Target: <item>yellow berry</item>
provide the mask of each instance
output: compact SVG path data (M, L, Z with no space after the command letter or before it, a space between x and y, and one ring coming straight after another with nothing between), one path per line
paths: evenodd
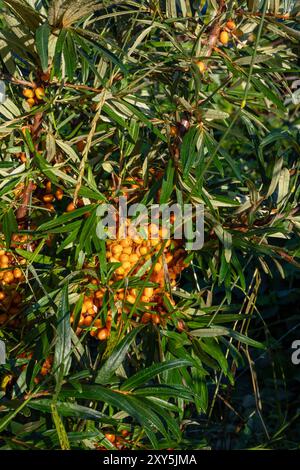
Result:
M126 298L127 302L131 304L134 304L136 299L134 296L130 295L129 294Z
M200 72L200 73L204 73L206 69L206 66L204 62L200 61L199 60L196 64Z
M162 265L160 263L156 263L154 267L154 272L159 273L162 269Z
M26 100L28 101L27 102L30 107L34 106L35 102L34 98L30 98Z
M227 45L229 40L229 33L228 35L227 31L222 31L220 34L219 38L220 42L224 45Z
M23 96L27 98L34 98L35 94L33 89L27 88L23 90Z
M144 296L149 297L147 298L151 298L153 295L154 289L151 287L147 287L149 288L144 288L143 292Z
M44 98L45 94L44 89L41 87L39 87L35 89L35 94L38 100L42 100Z

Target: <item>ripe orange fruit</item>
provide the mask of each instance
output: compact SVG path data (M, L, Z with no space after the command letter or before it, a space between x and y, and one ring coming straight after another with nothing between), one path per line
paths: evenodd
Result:
M199 60L196 64L200 72L201 73L203 74L205 72L206 68L206 66L204 62L200 61Z
M52 194L47 194L43 196L43 201L47 203L52 202L54 198L54 195Z
M23 89L23 96L27 98L34 98L35 94L34 90L30 88L27 88Z
M21 269L17 268L15 268L13 272L14 278L19 279L22 277L22 273Z
M220 42L224 45L227 45L229 41L229 35L226 30L225 32L224 29L220 34L219 38Z
M22 163L25 163L27 160L25 152L21 152L19 156L20 159Z
M58 188L55 193L55 196L57 200L61 200L63 197L63 193L62 189Z
M153 295L154 289L151 287L147 287L149 288L144 288L143 292L144 296L149 297L147 298L151 298Z
M34 106L35 102L34 98L30 98L26 100L28 101L27 102L30 107Z
M154 271L155 273L159 273L161 271L162 267L163 266L159 263L156 263L154 267Z
M73 202L69 203L66 209L67 212L70 212L75 210L76 208Z
M35 96L36 96L38 100L42 100L44 98L45 94L45 92L43 88L41 87L39 87L35 89Z
M176 126L171 126L170 129L170 136L175 137L178 135L178 130Z
M160 322L160 318L158 314L152 314L151 318L152 322L152 323L157 324L161 323Z
M234 30L236 29L236 25L234 21L230 19L230 20L227 21L226 25L229 30Z
M116 438L115 434L107 433L105 434L105 438L111 442L112 443L114 443L116 439Z
M106 340L109 335L109 332L107 328L104 328L100 330L97 336L99 340Z

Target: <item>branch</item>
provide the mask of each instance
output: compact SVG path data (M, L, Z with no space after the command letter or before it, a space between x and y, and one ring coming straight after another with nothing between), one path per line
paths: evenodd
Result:
M219 7L217 12L216 17L212 24L210 33L208 43L207 57L209 57L212 53L218 41L219 36L221 31L220 18L222 14L225 9L225 1L223 0L219 0Z

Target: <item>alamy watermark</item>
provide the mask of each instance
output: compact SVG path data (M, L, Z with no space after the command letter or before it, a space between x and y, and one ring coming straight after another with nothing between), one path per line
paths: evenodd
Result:
M203 247L204 239L204 206L201 204L174 204L170 205L166 204L153 204L149 207L143 204L139 203L128 205L126 197L118 197L118 208L111 204L102 204L98 206L97 213L98 221L96 231L98 238L104 240L108 238L111 239L140 238L144 239L155 238L159 236L163 239L185 240L185 246L187 250L199 250Z
M291 360L294 365L299 365L300 363L300 340L294 340L291 346L292 349L294 350L291 357Z

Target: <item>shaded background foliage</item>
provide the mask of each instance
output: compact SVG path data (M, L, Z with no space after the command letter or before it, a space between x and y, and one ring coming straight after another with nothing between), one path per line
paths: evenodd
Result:
M299 334L299 141L299 1L199 2L179 1L36 1L2 0L0 41L1 79L6 82L8 99L0 105L1 209L3 240L10 248L11 236L17 230L32 237L30 249L19 248L16 252L28 260L20 327L1 326L1 338L7 342L8 363L1 367L2 385L0 408L1 448L76 448L115 447L104 434L131 432L120 444L130 448L299 448L299 368L291 363L291 343ZM166 326L138 326L131 321L113 324L111 339L101 344L85 335L78 340L69 323L70 310L79 310L89 274L107 285L114 269L105 259L105 246L95 237L96 207L109 198L117 197L129 176L142 182L139 190L129 194L134 202L202 202L205 206L205 243L202 250L188 254L189 265L172 294L177 303ZM43 207L33 193L26 213L14 189L22 183L23 201L31 180L42 190L46 179L65 193L63 199L55 204L55 212ZM35 83L45 88L45 99L31 108L22 95L22 89ZM219 43L219 35L231 17L237 23L227 46ZM35 383L47 356L54 355L54 366L43 380ZM83 198L83 206L66 214L67 205ZM144 282L132 277L129 285L140 288ZM19 152L25 152L27 161L19 163ZM20 355L29 351L34 354L30 360ZM184 331L178 331L178 321L184 321ZM100 268L95 262L95 255L101 259Z

